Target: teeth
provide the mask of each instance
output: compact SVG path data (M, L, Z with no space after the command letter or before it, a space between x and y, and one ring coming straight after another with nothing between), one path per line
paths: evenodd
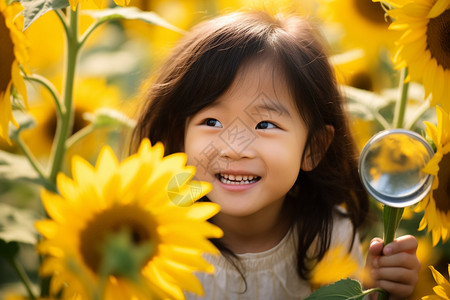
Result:
M221 173L219 177L220 181L226 184L234 185L247 184L254 182L258 177L259 176L247 175L239 175L227 174L223 174Z

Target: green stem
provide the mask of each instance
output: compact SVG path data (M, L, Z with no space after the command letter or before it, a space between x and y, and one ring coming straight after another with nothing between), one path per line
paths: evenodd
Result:
M96 22L89 26L89 27L80 38L80 42L79 44L81 48L92 33L95 29L104 23L105 23L110 21L114 19L105 19L107 20L103 20Z
M56 189L53 183L48 180L47 176L34 156L27 146L20 137L19 134L14 140L33 168L38 174L43 183L46 188L51 190L56 191Z
M66 149L67 149L71 148L74 144L86 136L95 131L96 127L92 124L90 124L86 126L67 139L66 144Z
M388 121L377 111L373 111L373 115L375 120L383 129L387 129L391 128L391 127Z
M405 82L406 77L407 79L408 73L408 69L404 67L401 71L400 77L399 90L400 95L396 104L393 125L396 128L402 128L404 123L404 119L406 110L406 106L408 97L409 82Z
M368 295L372 293L378 292L379 293L385 293L385 291L383 289L379 288L372 288L364 291L363 292L361 295L357 295L359 296L364 295Z
M400 208L392 207L385 205L383 211L384 233L383 239L384 241L384 245L391 243L395 238L395 233L401 220L404 208ZM389 294L387 292L383 292L378 295L378 300L386 300L389 298Z
M401 220L404 209L405 208L398 208L392 207L385 205L383 211L384 233L384 238L383 236L384 244L386 245L392 242L395 238L395 233L399 224Z
M60 97L56 89L50 81L44 77L36 74L32 74L34 75L26 75L23 77L27 80L36 82L40 84L46 88L49 92L51 95L54 102L58 113L61 117L65 112L65 107L61 104Z
M35 300L37 299L33 292L31 288L32 285L30 280L23 268L17 261L15 257L9 260L11 264L19 276L25 287L28 293L30 299Z
M57 15L60 20L66 34L66 36L69 36L71 34L70 30L66 21L66 18L64 14L60 9L53 10Z
M69 25L67 37L67 48L65 65L64 100L65 111L58 120L58 123L56 133L56 139L53 146L51 159L52 165L49 180L55 184L57 174L62 168L63 161L66 149L65 144L72 131L73 123L73 91L77 58L78 56L79 45L78 40L78 10L74 11L69 8L68 10L69 18Z

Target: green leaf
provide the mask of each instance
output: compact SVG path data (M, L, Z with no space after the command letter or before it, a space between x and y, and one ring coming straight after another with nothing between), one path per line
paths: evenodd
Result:
M19 209L10 205L4 203L0 203L0 241L2 240L6 243L15 242L29 244L36 244L37 240L37 232L34 227L34 223L37 218L33 212L23 209Z
M325 286L317 290L304 300L326 299L339 300L348 300L352 299L357 300L361 300L367 293L362 290L362 286L358 281L348 278L336 282L327 286Z
M136 121L130 118L121 112L117 110L109 108L105 107L98 109L93 113L86 113L82 116L87 120L88 120L93 124L95 128L110 127L121 127L134 128L136 124Z
M185 31L171 24L157 14L153 12L143 11L135 7L117 7L117 8L98 10L85 10L81 12L87 14L96 19L100 23L112 20L140 20L152 24L156 25L184 34Z
M60 9L69 6L69 0L21 0L20 2L24 8L23 12L24 18L24 26L23 30L25 30L35 21L41 16L47 12L53 10Z
M363 119L368 120L373 120L375 117L375 112L378 112L382 108L388 105L392 102L389 98L381 96L372 92L348 86L341 86L341 89L345 97L348 101L348 108L351 114Z

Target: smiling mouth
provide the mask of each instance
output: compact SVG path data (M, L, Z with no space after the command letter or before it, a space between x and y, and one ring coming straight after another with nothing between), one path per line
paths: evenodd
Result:
M241 175L225 174L219 173L221 174L216 174L216 176L221 182L225 184L238 185L250 184L258 181L262 178L260 176L250 175Z

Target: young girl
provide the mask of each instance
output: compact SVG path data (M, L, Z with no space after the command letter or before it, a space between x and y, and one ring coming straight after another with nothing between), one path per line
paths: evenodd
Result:
M331 247L342 246L355 258L362 268L363 262L357 231L367 216L368 200L359 180L357 168L357 151L351 137L343 102L318 31L305 19L294 16L275 18L264 12L237 12L198 24L180 43L164 65L149 91L134 136L135 145L146 136L153 142L162 141L168 154L183 151L188 155L188 163L197 167L197 179L212 182L213 189L203 201L210 201L220 204L221 212L209 221L223 228L224 237L214 242L223 255L208 258L217 271L213 274L197 274L205 290L204 299L303 299L312 292L310 277L315 265ZM369 276L365 288L378 286L388 291L391 299L403 299L411 294L416 283L420 264L416 257L417 240L411 236L405 236L384 247L380 239L374 239L371 243L366 265ZM197 299L196 295L186 294L187 299Z

